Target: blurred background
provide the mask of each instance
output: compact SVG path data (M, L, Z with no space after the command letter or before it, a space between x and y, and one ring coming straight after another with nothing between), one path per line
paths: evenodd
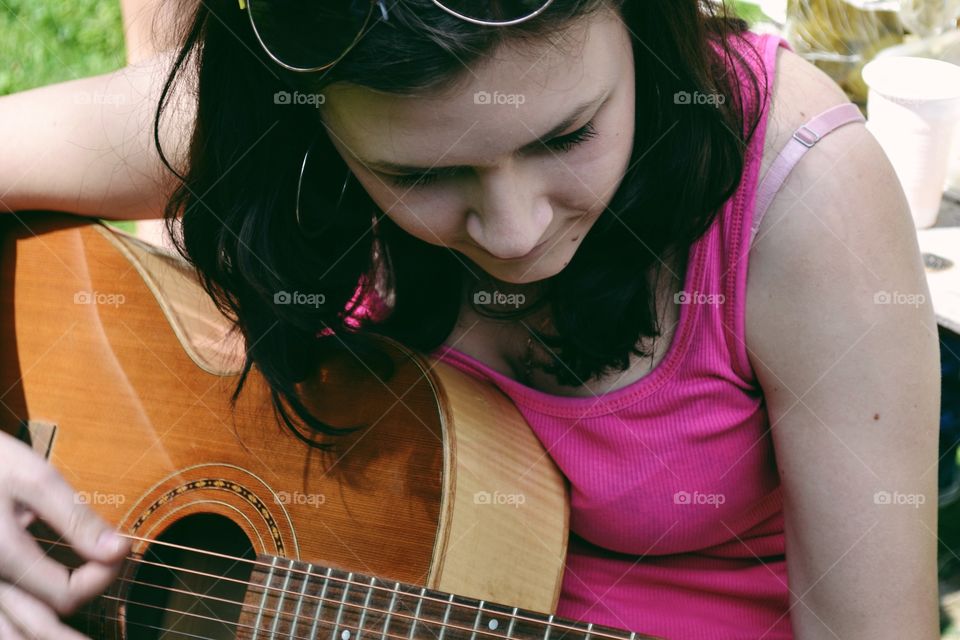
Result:
M796 52L826 72L866 114L867 89L861 76L861 68L869 61L884 54L936 58L960 65L960 0L727 0L727 7L750 23L752 31L778 33L787 39ZM110 72L172 45L154 34L153 24L164 24L164 15L157 16L157 8L180 4L161 0L0 0L0 95L67 80ZM960 430L960 336L941 327L942 399L939 480L939 571L942 638L960 640L960 475L957 471L957 446ZM958 135L942 207L936 227L960 225L960 139ZM159 232L157 221L109 223L155 242Z
M117 1L75 0L56 2L17 0L1 0L0 5L0 58L5 62L0 68L0 95L61 81L89 76L117 69L126 64L124 32L120 5Z
M960 39L957 35L957 15L960 11L960 0L727 0L727 6L750 23L754 31L775 31L788 38L797 51L829 73L859 105L865 103L866 91L858 72L860 68L880 51L899 45L910 45L910 55L922 55L960 62ZM114 70L153 51L149 27L160 0L131 0L98 2L94 0L0 0L0 54L5 64L0 70L0 95L50 83ZM938 41L935 36L947 33Z

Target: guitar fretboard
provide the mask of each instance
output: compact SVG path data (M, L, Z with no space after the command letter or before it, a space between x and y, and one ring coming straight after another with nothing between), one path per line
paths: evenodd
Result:
M549 615L428 589L422 587L280 558L260 556L258 565L253 572L237 637L246 640L302 639L327 638L338 640L416 639L455 640L535 639L540 640L642 640L649 637L615 628L564 619Z

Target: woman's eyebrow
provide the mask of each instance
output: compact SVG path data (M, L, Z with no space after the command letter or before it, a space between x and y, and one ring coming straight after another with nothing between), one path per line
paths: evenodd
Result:
M580 118L586 112L592 108L601 106L612 92L612 86L599 96L580 103L572 110L570 114L544 134L518 148L517 152L531 151L541 146L544 142L560 135ZM436 170L455 171L470 169L465 165L436 165L429 167L420 167L395 163L382 160L367 162L360 160L361 164L372 170L386 173L409 174L423 173Z

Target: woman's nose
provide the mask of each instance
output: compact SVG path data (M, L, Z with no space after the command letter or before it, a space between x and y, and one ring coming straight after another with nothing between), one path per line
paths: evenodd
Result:
M506 166L480 175L480 197L477 207L471 208L467 218L467 231L473 241L496 258L507 259L522 257L531 251L544 240L553 217L549 199L529 184L525 185L521 176Z

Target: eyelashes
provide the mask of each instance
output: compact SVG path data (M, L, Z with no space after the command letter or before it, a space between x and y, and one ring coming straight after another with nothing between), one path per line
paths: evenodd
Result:
M563 152L568 151L574 147L597 135L593 121L591 121L579 129L563 136L558 137L546 142L544 146Z
M568 134L543 142L543 147L549 150L564 153L569 151L597 135L596 129L593 120L579 129ZM389 180L398 187L422 187L433 183L440 178L451 177L457 172L441 169L417 174L399 175L388 175Z

